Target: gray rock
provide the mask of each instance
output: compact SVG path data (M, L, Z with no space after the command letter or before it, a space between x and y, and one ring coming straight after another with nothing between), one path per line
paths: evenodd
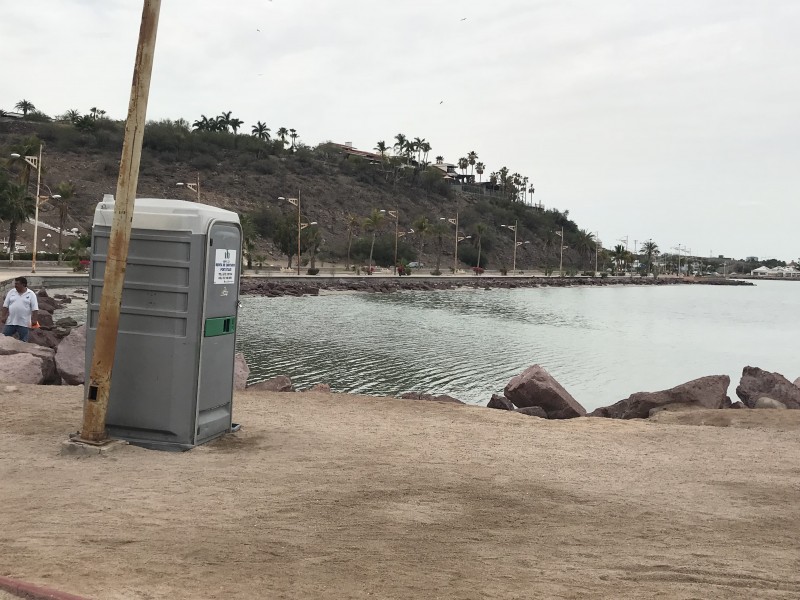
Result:
M318 383L308 389L308 391L314 392L327 393L331 393L331 389L329 384L323 383Z
M407 399L428 401L447 402L451 403L464 404L462 401L445 394L435 396L429 393L415 392L407 392L400 395L399 398L403 399Z
M779 401L772 398L765 396L761 396L755 403L753 408L758 409L785 409L787 408L785 404Z
M247 380L249 376L250 370L247 364L243 353L236 353L234 359L234 390L245 390L247 385Z
M294 387L290 378L286 376L280 375L271 379L254 384L248 387L248 389L260 391L285 392L295 392Z
M736 389L737 395L748 408L753 408L760 397L766 396L780 402L790 409L800 409L800 388L778 373L768 372L756 367L747 366L743 370L742 377Z
M503 410L511 411L515 410L513 403L505 397L497 394L493 394L490 400L487 405L488 408L498 409Z
M586 411L544 368L538 365L533 365L514 378L505 386L504 393L505 397L518 407L523 408L534 406L539 406L544 409L549 419L557 419L572 418L585 415Z
M737 402L733 402L729 408L734 409L743 409L748 408L740 401L735 401Z
M62 338L55 331L47 330L39 328L30 330L28 339L28 343L36 344L42 346L54 349L58 346Z
M544 409L538 406L532 406L523 408L515 409L511 412L514 412L526 415L531 416L547 419L548 415Z
M73 328L70 332L61 342L58 346L55 357L56 367L63 383L67 385L84 385L85 377L86 328L86 324L81 326Z
M713 409L719 409L726 405L727 391L731 379L726 375L718 375L699 378L667 390L652 392L639 392L610 406L599 408L592 412L589 416L625 419L642 418L648 418L653 409L670 405L695 405L702 408Z
M800 389L800 377L799 377L795 379L793 383L794 385L799 387Z
M0 381L12 383L59 384L60 380L56 370L53 349L34 344L21 342L14 338L0 335L0 362ZM24 357L31 357L38 360L33 360Z
M54 323L58 327L68 327L70 328L77 327L78 324L76 320L70 317L67 317L59 319Z

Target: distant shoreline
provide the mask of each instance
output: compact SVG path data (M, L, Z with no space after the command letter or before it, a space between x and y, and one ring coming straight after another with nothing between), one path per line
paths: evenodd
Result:
M346 278L324 277L279 278L269 276L241 278L240 283L241 294L267 297L317 295L321 292L350 292L389 293L399 291L433 291L471 288L487 290L547 287L577 287L696 285L755 286L753 282L718 278L662 278L652 279L637 277L632 278L560 277L483 277L479 276L455 278L425 277L350 277Z

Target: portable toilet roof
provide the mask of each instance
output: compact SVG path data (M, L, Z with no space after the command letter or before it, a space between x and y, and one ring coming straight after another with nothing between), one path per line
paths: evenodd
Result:
M138 229L177 231L189 231L195 234L206 234L211 221L219 221L239 223L239 217L237 213L216 207L182 200L150 198L136 198L134 207L132 227ZM113 195L107 193L102 202L98 204L95 211L94 220L95 225L112 226L115 203Z

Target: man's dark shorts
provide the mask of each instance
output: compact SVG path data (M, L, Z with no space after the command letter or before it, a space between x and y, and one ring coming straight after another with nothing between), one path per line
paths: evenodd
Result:
M3 336L12 336L18 332L20 341L27 342L29 334L29 329L28 327L12 325L5 325L3 329Z

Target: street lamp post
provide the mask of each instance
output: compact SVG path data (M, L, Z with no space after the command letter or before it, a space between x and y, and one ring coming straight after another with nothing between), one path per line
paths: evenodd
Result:
M601 242L599 239L599 232L595 232L595 255L596 253L595 260L595 276L597 276L598 270L598 262L599 248L601 244Z
M178 182L176 185L179 187L185 187L192 191L196 193L196 201L200 203L200 176L198 171L196 178L196 182L188 182L190 183Z
M297 208L297 275L300 275L301 245L300 236L301 232L304 227L301 221L300 190L298 190L297 198L291 198L279 197L278 200L285 200ZM305 226L312 224L316 224L316 222L312 223L306 223Z
M512 275L516 269L516 253L518 245L517 240L517 236L518 220L516 220L514 225L502 225L500 226L513 231L514 233L514 244L513 248L512 269Z
M43 144L40 144L39 153L38 157L34 156L25 156L24 159L26 163L37 170L37 178L36 199L34 223L34 227L33 250L31 268L32 273L36 273L36 256L37 248L38 228L39 198L41 182L41 169L43 148ZM19 154L13 153L10 155L14 158L21 158Z
M560 258L559 271L559 275L563 277L563 250L566 246L564 244L564 239L563 226L560 232L555 232L560 238Z

